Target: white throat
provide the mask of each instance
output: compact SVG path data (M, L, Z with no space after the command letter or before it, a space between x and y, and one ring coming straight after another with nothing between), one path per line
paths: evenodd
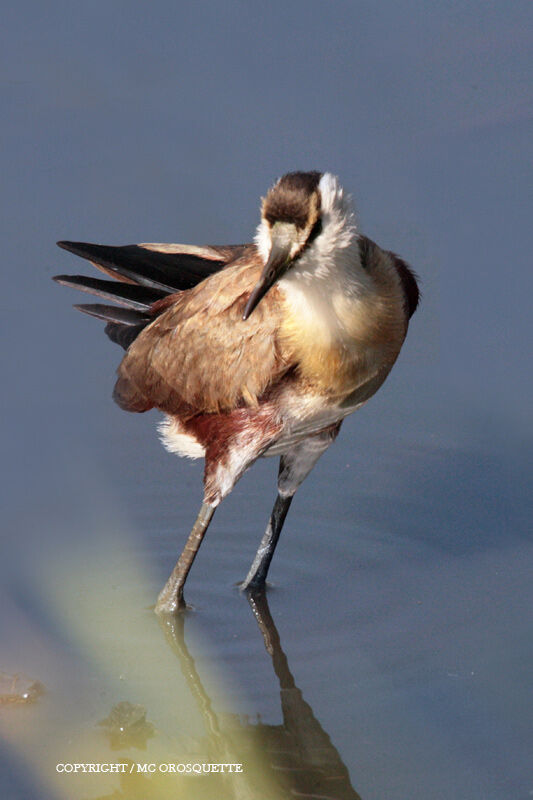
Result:
M295 280L307 282L314 279L331 279L336 273L345 272L344 265L353 274L354 270L359 264L357 237L358 233L355 214L350 196L346 195L339 183L338 178L330 173L326 173L321 176L320 183L322 231L289 271L283 281L290 279L291 274ZM270 225L263 219L256 230L255 243L264 262L268 259L271 247Z
M359 302L375 291L371 277L361 265L356 218L350 196L345 194L336 177L326 172L320 181L322 231L277 283L284 294L289 307L301 325L314 332L318 341L344 340L346 335L345 319L350 317ZM267 222L262 222L257 229L256 244L265 262L270 252L270 230Z

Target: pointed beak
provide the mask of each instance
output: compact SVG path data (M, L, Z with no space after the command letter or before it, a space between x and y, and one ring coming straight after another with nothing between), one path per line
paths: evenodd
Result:
M276 222L272 229L271 236L272 244L269 256L258 282L250 295L243 313L243 320L247 319L265 295L273 285L285 272L292 260L290 253L296 237L296 227L289 223Z

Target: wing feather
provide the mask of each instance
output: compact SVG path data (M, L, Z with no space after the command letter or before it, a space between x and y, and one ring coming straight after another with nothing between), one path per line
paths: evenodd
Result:
M156 407L168 413L191 417L196 414L229 411L242 405L255 405L268 388L290 368L283 354L276 335L280 325L278 291L274 286L246 322L241 319L246 301L260 274L262 263L259 257L248 253L242 260L215 274L193 289L181 293L162 301L167 307L137 338L130 347L118 370L119 377L115 390L115 398L121 407L135 411Z
M106 328L107 336L127 350L141 330L150 322L154 313L160 313L174 301L172 296L177 292L189 289L236 260L255 252L255 245L204 246L180 244L146 243L137 245L111 246L69 241L62 241L57 244L62 248L87 259L100 270L116 280L106 281L85 276L58 275L54 278L58 283L103 297L126 307L138 310L149 310L152 306L156 309L144 318L139 317L138 324L120 321L106 308L103 315L101 306L76 306L82 311L110 321ZM154 302L160 298L168 298L162 305Z

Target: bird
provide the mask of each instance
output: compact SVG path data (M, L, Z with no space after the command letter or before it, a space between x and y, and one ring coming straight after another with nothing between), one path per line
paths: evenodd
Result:
M360 232L351 197L331 172L292 171L279 178L262 198L260 219L253 242L242 245L207 246L157 243L111 246L68 241L57 242L60 247L88 260L113 281L78 275L57 275L55 282L90 293L107 302L74 305L78 310L106 321L105 334L124 349L112 398L125 411L143 413L155 408L164 414L158 430L164 447L179 456L204 459L203 502L184 547L155 605L156 614L171 615L187 608L183 587L216 508L260 456L280 456L276 499L258 549L241 588L250 591L263 588L284 521L296 491L322 455L337 438L343 419L361 406L381 387L398 356L420 297L416 275L402 258L378 245Z

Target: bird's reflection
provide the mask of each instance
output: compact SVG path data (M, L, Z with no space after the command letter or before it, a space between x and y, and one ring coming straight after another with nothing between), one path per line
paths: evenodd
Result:
M170 646L177 656L184 676L204 721L210 749L214 760L230 762L243 762L243 754L253 749L262 753L261 767L269 772L269 782L277 797L321 798L325 800L362 800L351 784L348 771L339 754L296 685L269 608L266 594L262 592L249 592L248 599L280 686L282 724L268 725L258 720L241 719L230 726L225 725L226 720L215 712L185 641L185 615L159 620ZM247 768L246 773L233 777L233 785L240 788L233 796L241 798L256 798L265 796L256 783L253 769Z

